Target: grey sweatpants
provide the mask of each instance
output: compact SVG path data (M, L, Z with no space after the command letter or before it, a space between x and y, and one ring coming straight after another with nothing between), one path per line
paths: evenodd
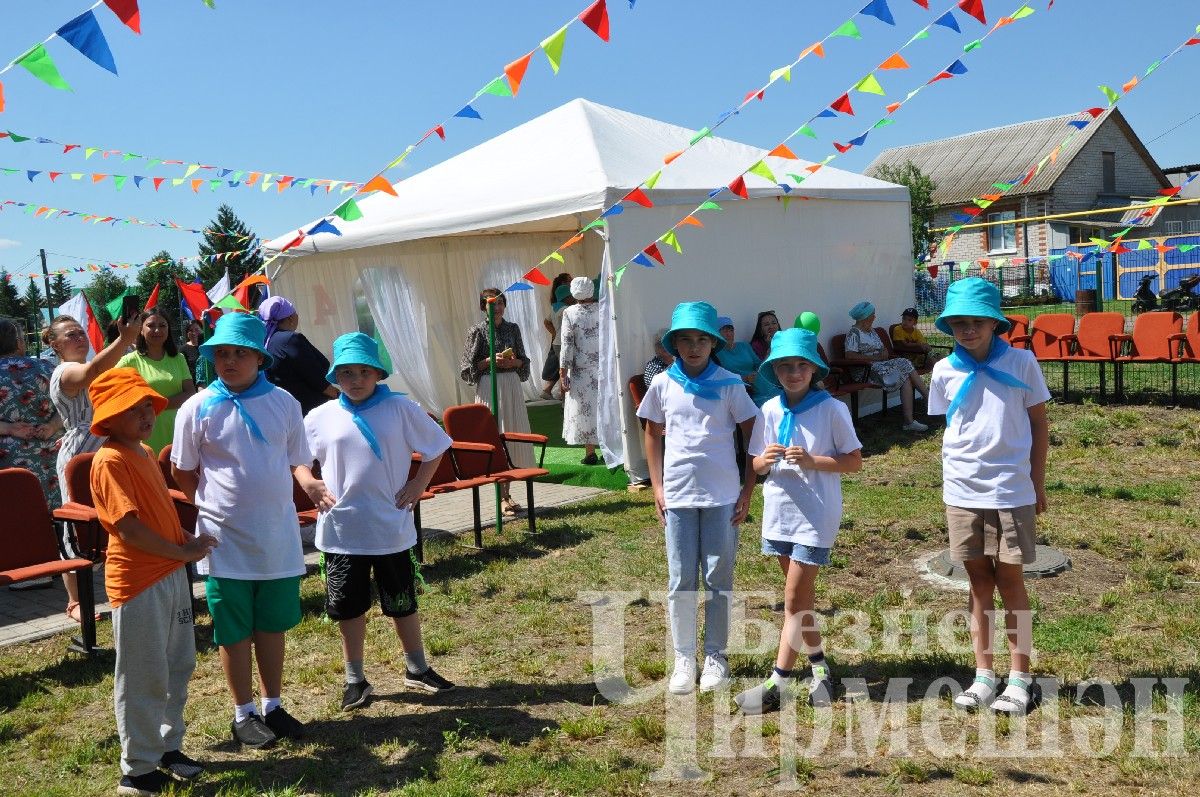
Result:
M114 677L114 705L121 750L121 770L124 775L143 775L155 770L164 752L181 749L185 728L183 715L189 680L194 669L196 659L191 594L183 565L116 609L112 616L116 661Z

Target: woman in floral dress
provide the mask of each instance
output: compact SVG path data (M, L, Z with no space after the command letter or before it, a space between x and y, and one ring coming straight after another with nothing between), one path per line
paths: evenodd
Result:
M53 366L47 361L26 356L24 331L15 321L0 318L0 468L26 468L38 478L50 507L61 506L59 483L56 467L57 450L62 424L50 400L49 389Z
M598 443L597 418L598 414L600 358L599 353L599 307L594 298L594 283L586 277L576 277L571 283L571 294L577 303L563 311L560 359L560 379L564 396L563 437L567 444L585 446L585 456L581 463L588 465L597 464L596 447Z

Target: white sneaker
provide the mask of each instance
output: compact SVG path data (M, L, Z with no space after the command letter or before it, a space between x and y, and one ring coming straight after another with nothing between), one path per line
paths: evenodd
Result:
M674 694L687 694L692 692L695 687L696 675L696 667L694 659L688 656L676 655L674 668L668 686L668 691Z
M914 420L903 425L902 430L910 432L924 432L929 429L928 425L922 423L918 421Z
M704 666L699 681L699 688L701 692L711 691L728 683L730 675L730 670L726 658L720 655L708 655L705 659Z

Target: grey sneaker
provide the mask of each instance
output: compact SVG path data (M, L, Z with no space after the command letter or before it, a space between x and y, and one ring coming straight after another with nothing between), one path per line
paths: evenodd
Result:
M455 688L455 684L440 676L433 668L429 667L425 672L418 674L406 670L404 685L411 688L419 689L432 694L437 694L450 691Z
M779 710L781 702L781 689L770 679L759 685L737 695L734 701L744 715L759 715Z
M345 683L341 705L341 710L346 711L364 706L368 701L369 697L373 694L373 687L365 680L355 683Z
M256 749L263 749L274 745L277 740L277 736L258 714L251 714L244 720L240 722L235 721L231 723L231 732L234 740L244 746Z
M824 707L832 705L833 690L828 666L813 666L811 679L808 684L808 696L809 704L814 707Z
M915 420L914 420L902 425L902 430L909 432L924 432L929 429L928 425Z
M159 769L178 781L190 781L200 776L204 771L203 765L184 754L178 749L165 753L159 763Z

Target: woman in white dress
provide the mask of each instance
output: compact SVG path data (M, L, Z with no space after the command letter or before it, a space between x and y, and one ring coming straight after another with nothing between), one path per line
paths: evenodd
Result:
M914 390L927 396L927 387L909 359L901 357L890 357L881 339L874 329L875 313L874 304L863 300L850 309L849 315L855 322L845 337L846 359L863 364L860 368L855 368L852 377L855 381L869 381L882 386L886 392L900 391L904 423L903 430L923 433L929 427L913 418Z
M585 453L582 463L586 465L598 464L596 449L598 442L597 421L599 397L599 372L600 368L599 345L599 306L594 299L594 283L588 277L577 277L571 281L571 294L576 303L563 311L562 321L560 362L560 380L564 397L563 438L570 445L584 445Z

